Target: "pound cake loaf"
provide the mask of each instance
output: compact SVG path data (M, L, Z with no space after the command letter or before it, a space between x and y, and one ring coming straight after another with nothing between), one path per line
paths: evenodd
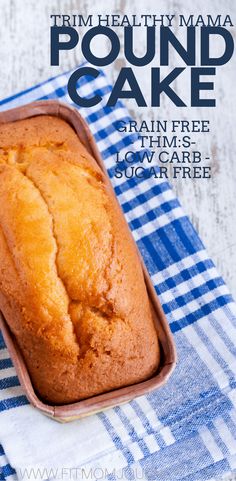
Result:
M139 258L129 231L108 181L94 159L87 151L70 125L57 117L42 115L28 119L0 125L0 308L22 352L34 386L41 398L49 403L60 404L69 403L147 379L157 370L160 356L157 337Z

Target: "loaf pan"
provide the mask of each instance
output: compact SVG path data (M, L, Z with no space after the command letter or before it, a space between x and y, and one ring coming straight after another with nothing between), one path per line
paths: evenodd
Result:
M105 409L120 405L137 397L148 393L158 388L164 384L172 373L176 363L176 353L172 335L167 321L149 275L140 254L139 256L142 267L153 314L153 317L159 341L161 353L161 360L157 372L148 380L132 385L118 389L67 405L52 405L46 404L38 396L34 389L25 363L15 338L11 332L2 314L0 314L0 325L4 339L19 378L22 387L31 405L38 409L43 413L61 422L67 422L99 412ZM77 110L67 105L55 100L50 101L39 101L20 107L0 113L0 123L10 122L28 118L40 115L51 115L56 116L65 120L73 127L82 143L93 156L107 177L107 173L104 164L93 137L86 123Z

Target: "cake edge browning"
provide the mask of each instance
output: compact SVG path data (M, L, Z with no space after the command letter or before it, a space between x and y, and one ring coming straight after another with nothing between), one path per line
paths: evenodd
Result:
M59 404L70 403L142 381L154 374L160 361L159 346L139 257L127 225L111 187L95 160L86 150L69 124L55 117L40 116L0 125L0 201L2 206L0 217L0 308L19 345L28 368L33 384L40 397L50 403Z

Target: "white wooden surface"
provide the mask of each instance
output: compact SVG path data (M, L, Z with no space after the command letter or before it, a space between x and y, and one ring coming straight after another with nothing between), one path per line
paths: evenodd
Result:
M182 109L174 107L165 99L160 109L146 108L137 108L133 100L126 103L135 119L209 119L211 123L211 135L200 136L197 140L199 148L210 154L213 175L211 180L180 180L171 182L178 196L205 244L210 254L216 263L219 271L225 279L234 295L236 294L236 210L235 205L236 183L236 162L235 158L236 144L235 128L236 120L236 106L235 83L236 62L234 57L231 62L222 68L216 78L217 107L212 109ZM2 98L79 64L82 58L79 48L62 56L61 67L51 67L49 60L49 36L50 14L69 14L128 13L179 14L229 14L236 23L236 2L232 0L198 0L191 2L180 0L122 0L0 0L1 26L0 57L1 61L0 78L0 97ZM127 64L122 54L112 67L106 70L114 81L120 68ZM139 75L141 85L146 97L150 88L149 67ZM186 92L187 86L186 82L181 81L177 83L178 93ZM139 52L142 53L142 32L139 38ZM173 66L177 60L174 56L171 60Z

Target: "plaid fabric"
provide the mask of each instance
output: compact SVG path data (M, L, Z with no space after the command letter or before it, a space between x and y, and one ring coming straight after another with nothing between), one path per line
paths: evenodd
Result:
M139 152L140 148L136 134L120 133L116 129L120 119L129 119L128 113L120 102L112 109L105 106L111 88L102 72L97 79L86 78L79 82L79 92L83 97L97 93L103 96L102 102L97 106L87 109L81 108L80 112L89 124L106 165L118 198L148 269L175 337L179 361L175 371L166 386L150 395L141 397L130 403L104 412L73 424L79 441L82 429L91 441L82 454L79 448L77 458L71 461L71 445L67 448L68 465L77 469L77 479L87 479L81 475L83 467L87 476L93 468L93 479L119 480L136 479L163 481L199 481L222 478L224 474L236 471L236 322L236 308L224 282L217 272L194 228L184 213L169 184L165 181L152 178L115 179L115 155L118 150L124 155L131 148ZM0 347L0 435L7 440L6 431L6 413L17 416L19 426L22 411L31 409L21 388L7 351L1 338ZM69 72L0 102L0 109L4 110L36 100L60 98L64 102L72 103L66 91ZM6 455L2 446L0 452L1 480L20 479L19 466L16 462L14 450L7 441ZM17 431L16 436L29 437L35 428L33 423L21 432ZM60 479L61 472L41 473L41 478ZM90 432L93 421L99 424L99 433ZM60 446L55 440L50 443L57 451L60 458ZM57 423L45 418L52 431L56 428ZM32 420L36 417L36 412L32 412Z

